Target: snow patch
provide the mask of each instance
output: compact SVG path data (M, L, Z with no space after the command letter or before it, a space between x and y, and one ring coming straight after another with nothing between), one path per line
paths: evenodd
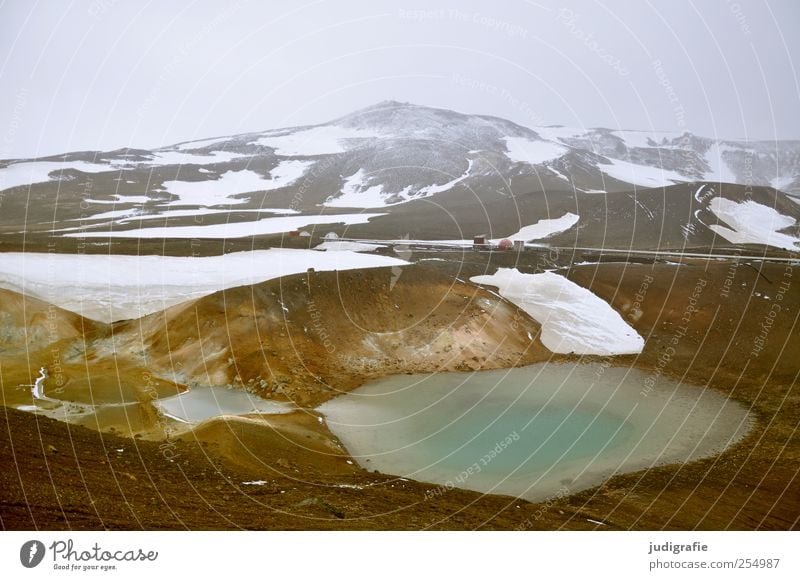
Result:
M225 151L220 151L210 152L209 154L201 155L178 151L161 151L153 153L152 159L142 162L134 162L137 164L162 166L177 165L202 165L228 162L251 155Z
M800 249L797 244L800 239L778 231L795 225L796 220L789 216L782 215L775 209L750 200L740 203L720 197L714 197L709 204L709 208L718 218L726 223L729 227L716 224L707 227L728 241L735 244L761 244L780 248L796 252Z
M590 355L607 355L634 354L642 351L644 340L610 305L588 290L557 274L550 272L535 274L524 274L513 268L501 268L493 275L474 276L470 279L473 283L497 286L501 295L522 309L542 325L541 340L548 349L556 353L570 353Z
M9 188L61 179L61 172L72 169L86 173L97 173L119 171L119 168L108 164L79 161L60 162L48 161L38 161L34 162L22 162L14 163L0 170L0 190L4 190ZM59 175L50 176L55 172L59 172Z
M328 207L367 208L383 207L387 205L383 197L383 186L379 184L372 186L367 186L366 181L366 177L363 169L359 169L357 172L347 178L342 187L340 195L335 197L332 196L325 201L324 205Z
M734 173L724 160L723 155L724 152L733 150L735 148L714 142L705 154L705 159L711 170L706 172L704 176L705 180L724 183L738 183Z
M629 130L618 130L610 132L624 141L627 148L668 148L669 146L664 144L665 140L671 140L680 136L680 133L671 133Z
M440 185L430 185L419 189L415 197L420 198L428 197L438 193L442 193L451 189L461 182L468 178L470 175L474 161L472 160L468 160L468 166L464 173L460 176L455 178L450 181Z
M267 136L257 139L254 144L273 148L276 154L282 156L311 156L342 153L351 148L347 141L353 139L364 139L382 136L374 131L330 125L323 125L300 131L277 136Z
M182 150L188 150L201 149L229 141L230 137L223 137L221 138L214 138L188 142L177 145L177 149Z
M516 233L506 238L512 241L520 240L525 241L538 240L567 230L573 227L579 220L579 216L572 213L567 213L561 217L553 219L541 219L535 224L523 227Z
M179 196L179 200L172 202L168 205L188 204L208 206L226 204L239 204L249 202L246 198L232 198L232 196L250 192L275 190L292 184L302 176L311 163L300 161L284 161L271 170L269 179L264 178L252 170L228 171L222 174L215 180L193 181L168 181L163 183L164 189L170 193Z
M0 252L0 287L35 297L91 319L107 323L118 320L133 319L228 288L257 283L284 276L306 272L308 268L323 271L402 266L409 263L396 258L348 251L322 252L312 250L274 248L267 250L260 250L205 257L180 257L149 255L73 254Z
M126 204L143 204L152 201L157 201L152 197L144 195L123 196L115 194L113 200L86 199L82 200L87 203L94 204L117 204L121 205Z
M536 141L522 137L504 137L507 151L506 154L511 161L532 164L541 164L545 162L559 158L569 151L566 147L550 141Z
M777 177L771 180L770 185L774 188L781 191L788 189L791 184L798 178L791 176L787 176Z
M314 250L335 251L370 252L385 247L384 245L358 242L329 240L317 245Z
M646 166L616 159L609 159L611 163L598 165L599 169L608 176L620 181L648 188L663 187L674 185L674 182L681 182L692 181L691 179L678 173L678 172L657 167Z
M196 238L216 239L237 238L290 232L309 225L342 223L347 225L367 223L371 218L387 215L384 213L356 214L305 215L264 218L259 220L242 222L234 222L206 225L150 227L129 230L97 231L65 234L66 237L99 238L179 239Z

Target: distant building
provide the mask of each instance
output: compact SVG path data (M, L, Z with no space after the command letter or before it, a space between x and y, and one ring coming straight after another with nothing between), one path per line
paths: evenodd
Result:
M476 249L484 248L487 244L487 239L486 235L475 235L473 241L473 247Z
M512 249L513 245L514 245L512 241L508 239L502 239L498 244L498 248L501 250L508 250Z
M517 251L523 251L525 247L525 241L523 240L514 240L514 249Z

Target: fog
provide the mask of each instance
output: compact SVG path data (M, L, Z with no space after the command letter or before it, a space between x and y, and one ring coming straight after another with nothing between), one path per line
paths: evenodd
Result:
M711 137L757 139L800 139L800 91L794 59L800 52L800 41L794 29L800 21L800 4L792 1L608 2L425 2L209 2L131 3L102 0L36 4L23 0L0 4L0 158L34 157L75 150L105 150L128 146L155 147L190 139L322 122L387 99L504 117L527 126L558 124L575 126L688 131Z

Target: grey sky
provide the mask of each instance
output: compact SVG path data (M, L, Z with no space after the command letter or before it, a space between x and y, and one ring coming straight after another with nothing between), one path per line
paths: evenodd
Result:
M264 2L118 2L110 0L34 2L23 0L0 3L0 158L45 155L74 150L111 149L126 146L156 147L184 140L324 121L387 98L504 117L525 125L550 124L681 131L728 138L800 138L800 90L795 60L800 54L800 3L793 1L736 0L633 2L568 0L553 2L360 1Z

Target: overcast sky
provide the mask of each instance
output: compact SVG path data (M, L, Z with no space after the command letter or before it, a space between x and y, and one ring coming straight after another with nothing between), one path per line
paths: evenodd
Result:
M104 150L127 146L154 147L191 139L325 121L385 99L390 99L504 117L528 126L555 124L575 126L689 131L711 137L762 139L800 138L800 94L795 59L800 57L800 2L751 0L602 2L568 0L554 2L358 1L123 2L99 0L69 2L14 0L0 3L0 158L48 155L73 150Z

